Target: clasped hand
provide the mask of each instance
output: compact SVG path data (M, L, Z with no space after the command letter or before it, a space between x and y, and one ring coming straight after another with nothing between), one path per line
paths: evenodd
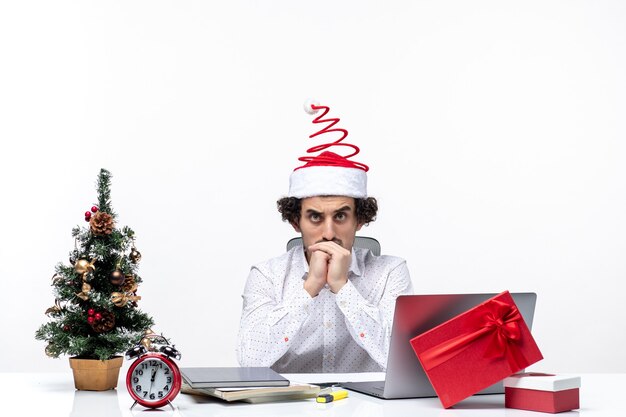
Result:
M317 296L323 287L327 284L333 293L337 293L348 280L348 272L351 261L351 252L334 242L330 241L324 241L312 245L307 248L307 252L309 261L309 272L304 284L305 290L313 297Z

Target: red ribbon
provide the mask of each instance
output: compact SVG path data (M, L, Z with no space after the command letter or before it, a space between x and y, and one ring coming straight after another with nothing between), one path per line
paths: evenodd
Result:
M470 318L467 326L471 331L439 344L421 353L420 358L426 372L454 357L466 349L476 340L483 337L490 337L490 341L484 355L487 358L499 358L505 356L512 369L518 370L524 367L527 361L518 345L521 339L521 334L519 324L523 319L517 307L497 300L492 300L477 308L476 313Z

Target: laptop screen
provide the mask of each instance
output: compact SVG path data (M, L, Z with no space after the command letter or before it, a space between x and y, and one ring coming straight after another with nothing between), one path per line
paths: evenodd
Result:
M384 398L410 398L432 396L436 395L410 344L412 338L470 309L496 295L495 294L463 294L405 295L397 297L384 388ZM531 329L536 301L536 293L511 293L529 329ZM503 392L501 382L480 393L490 393Z

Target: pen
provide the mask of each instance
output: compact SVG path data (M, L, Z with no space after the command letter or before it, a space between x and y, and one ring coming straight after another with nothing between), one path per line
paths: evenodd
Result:
M315 399L319 403L328 403L334 401L340 400L348 397L348 391L344 390L340 390L336 391L333 391L328 394L320 395Z

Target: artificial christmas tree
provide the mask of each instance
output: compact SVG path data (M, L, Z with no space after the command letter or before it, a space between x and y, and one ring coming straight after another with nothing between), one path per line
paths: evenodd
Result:
M75 248L70 254L69 265L59 263L51 280L55 295L55 305L47 309L46 314L51 320L36 331L36 339L49 342L44 350L49 357L57 357L64 354L75 356L70 361L73 369L77 389L102 390L115 388L122 360L117 355L138 344L153 324L153 319L137 308L141 297L137 295L138 286L142 281L137 272L137 264L141 257L134 244L134 232L128 227L116 228L116 217L110 199L110 185L111 173L101 168L97 183L98 203L85 213L86 227L77 226L71 231L75 241ZM93 374L91 366L103 366L93 385L78 381L77 376Z

